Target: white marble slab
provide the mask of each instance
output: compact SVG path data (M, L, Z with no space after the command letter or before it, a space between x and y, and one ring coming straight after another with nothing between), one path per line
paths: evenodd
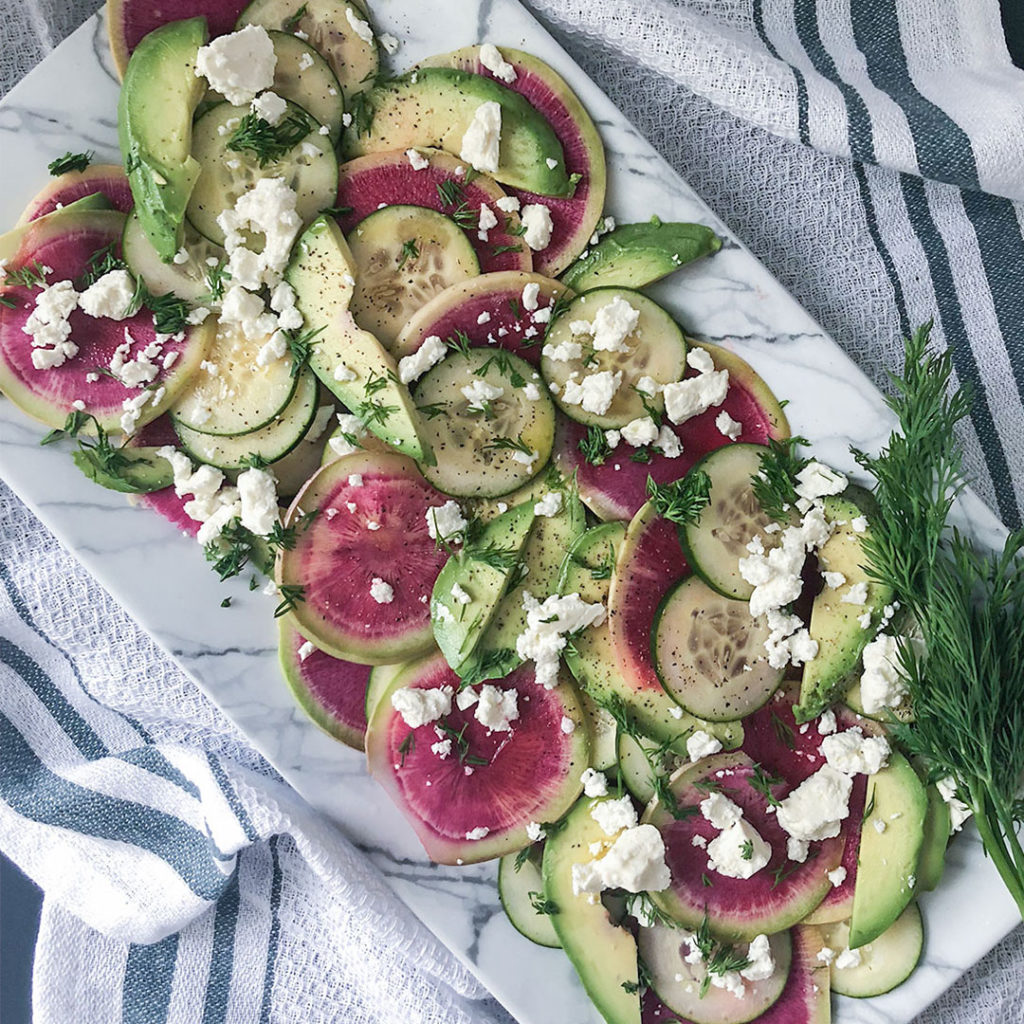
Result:
M363 770L361 757L326 738L294 705L278 673L271 599L248 591L244 580L220 585L193 544L171 532L163 522L84 480L63 452L38 447L41 430L5 402L0 402L0 474L97 577L226 712L300 793L334 820L388 877L401 897L472 968L522 1024L595 1024L599 1020L562 953L531 945L508 925L497 899L493 864L454 870L429 864L407 825ZM715 259L688 268L657 288L657 295L695 335L731 346L753 364L780 397L792 399L787 410L794 430L810 438L823 459L850 470L849 447L877 448L892 422L878 392L812 320L665 163L516 0L437 0L406 3L387 0L376 5L380 27L404 39L395 65L484 39L533 51L556 67L575 88L602 129L610 164L608 211L621 222L650 218L703 221L728 238ZM46 179L46 164L66 150L95 149L99 160L117 161L115 118L117 90L100 17L85 24L0 104L0 225L10 224ZM971 830L952 846L944 886L922 899L929 928L925 962L908 983L886 997L867 1001L839 1000L838 1024L909 1021L1015 925L1018 915ZM1003 529L981 502L968 497L964 512L982 541L999 544ZM218 611L225 594L232 595L232 613Z

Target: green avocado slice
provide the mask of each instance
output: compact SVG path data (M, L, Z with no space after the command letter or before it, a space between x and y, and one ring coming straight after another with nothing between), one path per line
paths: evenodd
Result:
M118 129L121 152L141 224L161 260L168 263L182 246L186 206L200 172L200 164L190 155L193 114L205 92L206 80L194 74L198 51L207 39L206 18L198 17L166 24L147 35L133 53L125 73L118 108Z
M362 96L353 113L353 123L342 136L341 146L343 159L379 152L421 147L440 148L460 157L463 138L481 104L496 101L502 110L498 169L491 175L497 182L548 196L571 196L576 185L566 171L562 146L548 121L518 93L484 76L449 68L421 68L375 86Z

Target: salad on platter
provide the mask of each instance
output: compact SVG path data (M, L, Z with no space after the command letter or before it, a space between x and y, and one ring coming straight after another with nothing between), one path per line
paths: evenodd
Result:
M1024 596L1018 533L999 556L981 555L946 523L963 482L955 426L969 411L969 393L950 390L951 358L930 348L927 326L912 335L889 402L900 424L881 453L855 452L859 483L815 459L765 382L731 349L694 339L644 289L682 269L679 287L722 247L708 226L659 220L619 225L605 210L605 156L599 130L566 82L544 60L498 42L457 48L395 74L381 66L401 42L374 30L362 1L194 0L169 12L132 0L107 2L112 54L123 79L117 117L123 165L94 165L91 153L66 154L0 246L0 392L50 429L40 443L65 445L82 474L159 514L196 540L221 580L241 575L275 596L282 675L302 708L332 737L366 753L367 766L437 864L497 860L501 904L523 940L562 949L607 1022L826 1024L834 993L867 998L893 990L915 971L925 940L918 894L940 885L947 845L973 813L986 850L1024 911L1024 857L1017 836L1024 755L1024 647L1017 638Z

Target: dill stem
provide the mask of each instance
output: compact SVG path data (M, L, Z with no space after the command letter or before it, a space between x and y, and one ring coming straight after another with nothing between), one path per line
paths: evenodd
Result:
M975 822L985 850L995 866L1024 918L1024 873L1014 863L1015 857L1011 858L1006 847L1011 843L1021 850L1014 831L1003 829L1001 821L999 830L993 827L990 812L999 821L985 788L979 781L971 783L970 790L975 812ZM1005 837L999 833L1005 833Z

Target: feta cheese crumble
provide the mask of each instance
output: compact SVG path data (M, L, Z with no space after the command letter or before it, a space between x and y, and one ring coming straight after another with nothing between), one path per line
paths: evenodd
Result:
M741 435L743 428L742 424L731 417L727 411L723 410L717 416L715 422L716 428L720 433L731 441L736 441Z
M484 43L479 50L479 59L482 66L493 74L495 78L507 84L514 82L517 76L514 67L503 58L497 47L489 43Z
M287 101L274 92L269 90L262 93L253 100L251 106L252 113L272 126L276 126L287 111Z
M429 167L429 158L414 148L410 148L405 151L406 158L413 170L420 171Z
M237 487L241 504L241 525L258 536L268 536L279 520L279 513L276 486L277 482L273 474L266 470L254 468L250 468L241 473L237 479Z
M409 384L417 380L444 358L447 352L447 347L439 336L433 335L427 337L415 352L400 359L398 366L400 382L404 384Z
M270 88L273 84L277 60L272 41L264 27L256 25L248 25L239 31L218 37L199 49L195 63L195 76L206 78L211 88L223 95L233 106L246 106L252 103L258 93Z
M527 204L521 210L521 223L525 230L523 236L524 240L532 251L541 251L549 245L553 229L553 224L549 208L542 204Z
M596 893L608 888L620 888L630 892L661 891L670 885L670 873L665 861L665 847L660 833L653 825L643 824L624 830L604 855L596 860L572 865L573 894Z
M374 577L371 583L370 591L370 595L377 604L391 604L394 598L394 591L392 586L379 577Z
M622 440L634 447L642 447L658 440L660 436L658 427L650 416L644 416L631 421L621 428L620 433Z
M504 395L504 388L490 383L478 377L468 385L462 386L460 390L467 401L469 411L485 412L486 404L500 398Z
M865 774L874 775L886 764L890 750L888 741L882 736L865 736L859 726L826 737L822 741L820 749L830 767L847 775Z
M665 385L663 389L666 413L671 422L677 425L701 414L711 408L722 404L728 392L729 375L727 370L716 371L710 356L702 349L691 349L687 358L688 364L698 369L698 375Z
M392 707L399 713L407 726L414 729L431 723L450 713L453 691L451 685L432 688L422 688L404 687L397 690L391 696Z
M466 161L477 171L493 174L498 171L501 130L501 105L494 101L486 101L477 108L472 120L463 137L460 150L460 158Z
M803 782L785 798L781 801L776 813L779 824L792 838L808 842L832 838L839 834L842 821L849 815L849 800L852 789L852 778L827 763Z
M561 651L565 648L568 636L592 625L598 625L605 620L605 607L599 603L589 604L583 601L578 593L563 596L553 595L539 603L529 591L524 591L522 602L527 612L527 627L516 639L516 650L521 659L535 661L535 682L549 690L558 684L558 668Z
M117 269L108 272L98 279L79 296L78 305L89 316L95 318L107 318L118 321L125 319L132 315L135 295L135 281L127 270Z
M500 732L511 731L511 723L520 717L517 703L518 693L513 687L503 691L493 684L484 684L480 689L474 713L475 719L491 731Z
M697 730L687 738L686 747L687 753L691 763L719 752L723 749L722 744L717 738L710 736L705 730Z
M468 524L457 502L450 499L442 505L429 507L425 514L430 538L435 540L442 539L451 543L461 538Z
M748 879L766 866L771 858L771 848L752 825L741 817L725 829L707 845L708 868L726 877Z
M603 416L608 410L622 381L623 371L602 371L585 376L580 382L571 379L566 382L561 399L567 404L580 405L584 411Z
M550 491L534 504L534 514L541 517L553 517L557 515L562 508L563 496L561 492L557 491Z
M598 771L593 768L588 767L582 774L580 780L583 786L584 797L593 798L597 798L607 795L608 790L607 785L607 778L603 773Z
M898 708L908 693L906 676L903 671L899 658L900 641L897 637L881 633L865 646L862 657L863 667L861 678L861 698L865 714L874 714L885 708Z

